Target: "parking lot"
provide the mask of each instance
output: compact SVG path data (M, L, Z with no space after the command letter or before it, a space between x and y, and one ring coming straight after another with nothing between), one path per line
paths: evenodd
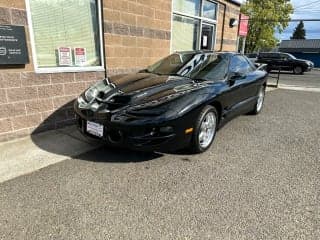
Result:
M171 239L320 239L320 126L320 93L312 90L320 87L320 72L314 71L301 76L285 74L281 75L280 84L301 87L298 92L282 88L267 93L263 112L257 116L244 115L232 120L219 131L212 147L206 152L200 155L176 154L149 154L120 150L101 148L62 162L0 184L0 239Z
M280 72L279 82L279 86L286 89L305 90L311 91L320 92L320 70L318 69L312 70L314 71L304 73L303 75L295 75L290 72ZM275 84L278 73L277 71L273 71L269 76L273 78L269 78L269 83L274 84Z

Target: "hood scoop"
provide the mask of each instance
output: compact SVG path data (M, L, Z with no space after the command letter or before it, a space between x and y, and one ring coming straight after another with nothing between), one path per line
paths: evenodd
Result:
M112 97L106 102L107 104L107 109L113 111L111 110L115 110L125 106L128 105L131 100L131 96L125 95L116 95Z

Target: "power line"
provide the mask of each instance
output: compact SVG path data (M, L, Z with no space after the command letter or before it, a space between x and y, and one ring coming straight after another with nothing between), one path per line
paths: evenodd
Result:
M308 22L320 22L320 19L299 19L283 20L282 21L271 19L240 19L240 21L246 21L253 22L251 21L258 22L267 22L265 23L270 22L301 22L299 21Z
M311 2L303 5L297 6L296 5L295 9L300 8L306 8L304 7L312 5L316 3L320 3L320 0L316 0L318 1Z

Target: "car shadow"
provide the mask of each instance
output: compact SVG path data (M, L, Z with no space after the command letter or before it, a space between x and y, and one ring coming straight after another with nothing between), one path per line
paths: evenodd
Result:
M106 145L100 141L83 136L77 128L73 109L73 99L55 111L47 115L42 122L31 134L32 142L39 148L45 152L69 158L95 162L115 162L124 163L148 161L161 157L164 154L156 153L151 153L141 152L124 149L107 147Z
M164 155L160 153L150 152L142 152L119 148L110 148L106 146L102 146L92 151L76 156L75 158L79 160L82 160L94 162L117 163L129 163L142 162L154 160L163 156Z

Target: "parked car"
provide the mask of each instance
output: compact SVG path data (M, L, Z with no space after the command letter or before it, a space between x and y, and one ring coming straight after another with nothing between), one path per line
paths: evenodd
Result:
M260 54L259 52L256 62L259 63L264 63L268 65L267 67L267 71L278 70L293 71L294 74L302 74L307 71L311 71L311 70L314 66L313 62L307 60L294 58L294 56L288 53L276 52L261 52Z
M148 151L171 151L189 147L194 153L199 153L208 149L214 140L217 129L230 119L238 115L247 113L258 114L262 109L265 93L267 72L257 69L245 56L234 53L218 53L203 51L191 51L171 54L146 69L134 74L119 75L108 78L96 83L80 95L74 104L78 127L83 134L103 140L112 146L123 146L137 150Z
M250 53L246 54L246 55L250 61L252 61L254 63L257 61L258 53Z

